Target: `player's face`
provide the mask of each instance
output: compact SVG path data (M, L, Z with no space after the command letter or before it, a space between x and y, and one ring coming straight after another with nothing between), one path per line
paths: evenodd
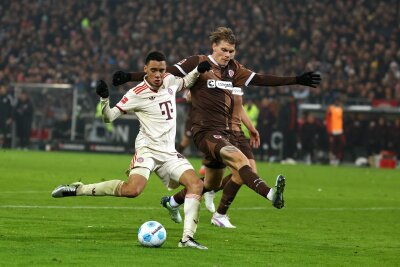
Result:
M216 60L218 64L222 66L226 66L230 60L234 58L236 50L235 49L235 45L229 43L225 41L221 41L217 44L218 43L213 43L212 46L213 52L212 57Z
M163 81L163 75L166 71L166 63L167 62L163 61L150 60L147 65L144 66L144 71L147 75L146 79L149 84L154 87L159 87L162 85Z

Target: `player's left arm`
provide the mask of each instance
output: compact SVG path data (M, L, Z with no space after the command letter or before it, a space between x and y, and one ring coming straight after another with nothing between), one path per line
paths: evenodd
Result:
M250 135L250 146L254 148L258 148L260 145L260 138L259 133L252 123L250 119L248 117L245 111L243 106L242 106L240 115L242 123L244 124L249 131Z
M262 74L256 73L253 78L249 83L249 85L262 86L275 86L290 85L294 85L298 84L315 88L321 82L321 78L320 74L313 72L307 72L297 76L277 76L266 74Z
M321 81L321 75L314 72L307 72L302 74L298 76L278 76L266 74L256 73L246 68L242 65L237 62L237 72L235 76L234 81L235 86L247 86L251 85L258 86L272 86L293 85L297 84L312 87L316 87Z
M193 85L197 80L201 73L203 73L210 70L211 69L211 65L208 61L204 61L200 63L199 64L199 65L184 77L183 77L181 86L180 87L178 90L184 89L187 88L191 88Z

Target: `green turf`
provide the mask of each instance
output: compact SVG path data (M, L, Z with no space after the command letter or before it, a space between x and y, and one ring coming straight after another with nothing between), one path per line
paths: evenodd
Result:
M124 172L131 159L130 155L108 155L73 153L9 151L0 150L0 266L45 266L49 265L78 266L400 266L400 171L343 167L307 166L302 165L292 166L258 163L258 171L268 184L272 184L277 174L282 172L286 177L287 185L285 193L286 207L280 211L272 208L270 203L246 188L242 188L229 213L232 221L238 229L220 229L210 225L210 215L203 207L196 237L200 243L209 247L208 251L178 248L177 243L182 233L182 225L173 223L166 212L159 204L160 197L168 193L154 175L143 193L138 199L130 199L107 197L90 197L51 199L50 192L59 184L73 182L80 179L86 183L109 179L125 179ZM166 227L168 238L162 248L154 249L141 247L136 240L136 229L146 220L157 220ZM200 160L192 160L197 168Z

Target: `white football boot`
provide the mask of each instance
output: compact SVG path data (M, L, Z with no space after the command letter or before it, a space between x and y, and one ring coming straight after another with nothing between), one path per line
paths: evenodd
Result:
M224 214L226 215L219 214L218 212L215 212L212 217L211 220L211 224L212 224L218 227L225 228L236 228L236 226L232 225L229 219L228 215Z
M205 204L206 207L209 212L214 213L216 211L214 203L215 193L214 191L210 191L203 194L204 198Z

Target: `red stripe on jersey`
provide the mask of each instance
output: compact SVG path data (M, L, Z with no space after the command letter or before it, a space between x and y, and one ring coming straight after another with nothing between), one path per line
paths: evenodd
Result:
M127 114L127 112L123 109L117 105L116 106L119 110L125 114Z
M137 95L137 91L140 91L142 89L146 89L147 87L147 85L145 84L141 85L143 86L139 86L133 89L133 93L134 91Z
M147 88L143 88L137 91L136 90L136 95L140 94L142 92L148 88L146 87Z
M163 79L170 75L173 75L169 73L164 73L163 75Z

